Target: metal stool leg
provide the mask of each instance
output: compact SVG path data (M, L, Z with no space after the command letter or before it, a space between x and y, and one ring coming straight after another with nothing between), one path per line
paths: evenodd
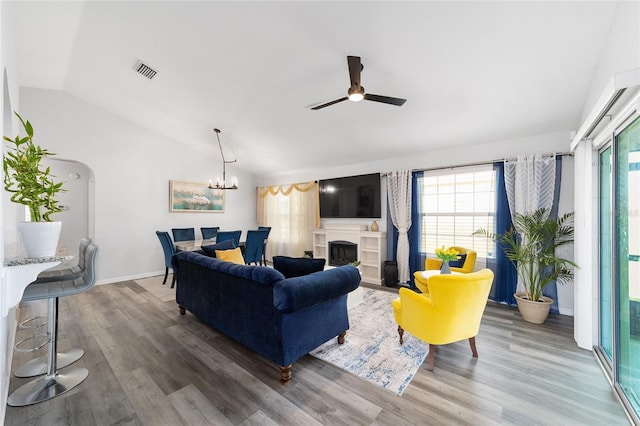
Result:
M16 369L14 373L15 377L25 378L39 376L47 373L48 367L48 355L44 355L31 360ZM58 352L56 362L58 370L65 367L80 359L84 354L84 350L78 348L74 348L66 352ZM17 347L21 342L16 343L16 350L28 352L39 349L42 346L38 346L32 349L26 350L21 350ZM51 340L51 335L47 333L48 340ZM40 335L35 335L24 340L24 341ZM46 320L41 325L47 325ZM48 341L42 345L43 346L48 343ZM36 328L34 327L24 327L27 328ZM32 317L36 319L40 317ZM25 322L30 320L25 320Z
M30 318L29 318L21 322L18 326L19 329L34 329L39 328L44 326L48 323L45 321L35 322L42 318L46 319L46 317L40 316L35 316ZM30 324L33 323L35 324Z
M15 377L24 378L33 377L46 374L48 370L48 354L29 361L18 368L14 373ZM65 352L58 352L56 359L57 368L60 369L66 367L80 359L84 354L84 349L75 348Z
M57 371L57 332L58 310L58 297L48 299L48 308L49 314L48 327L51 338L48 348L48 369L46 375L25 384L13 392L8 398L7 402L9 406L23 406L35 404L47 400L64 393L72 389L81 383L88 375L88 370L85 368L77 368L61 373Z

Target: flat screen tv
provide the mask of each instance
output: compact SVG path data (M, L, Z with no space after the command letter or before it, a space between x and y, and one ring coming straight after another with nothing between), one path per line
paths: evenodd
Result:
M381 218L381 194L380 173L321 180L319 182L320 216L323 218Z

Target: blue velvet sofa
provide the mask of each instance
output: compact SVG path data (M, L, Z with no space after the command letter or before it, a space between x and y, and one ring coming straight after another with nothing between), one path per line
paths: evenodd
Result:
M176 299L182 315L188 311L218 330L280 366L282 382L288 381L291 376L291 364L331 338L338 336L338 342L343 344L346 331L349 327L347 308L347 294L359 286L360 274L355 267L345 266L287 279L278 271L269 267L238 265L189 251L176 253L173 260L177 272Z

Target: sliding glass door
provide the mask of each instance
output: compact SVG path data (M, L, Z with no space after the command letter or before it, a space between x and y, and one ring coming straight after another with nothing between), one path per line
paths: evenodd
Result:
M616 270L614 274L615 283L614 292L619 309L616 324L617 329L616 374L618 384L636 413L640 413L640 118L636 120L617 135L615 146L615 197L614 202L615 210L614 241L616 241L614 255Z
M599 151L599 341L596 350L606 367L614 385L628 409L640 418L640 118L634 118L615 134L610 144Z

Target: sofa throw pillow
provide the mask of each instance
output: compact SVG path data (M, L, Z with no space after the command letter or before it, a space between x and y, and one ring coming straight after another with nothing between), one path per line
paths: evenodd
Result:
M233 240L225 240L218 243L201 247L203 252L208 256L212 257L216 257L216 250L225 250L232 249L236 248L235 244Z
M452 267L462 268L465 262L467 255L465 254L459 254L459 259L457 260L453 260L449 261L449 266Z
M241 248L234 248L236 249L222 250L217 250L215 251L217 259L241 265L245 265L245 261L241 252Z
M296 258L284 256L273 256L273 268L282 273L285 278L290 278L304 276L316 272L322 271L324 268L326 260L322 258Z

